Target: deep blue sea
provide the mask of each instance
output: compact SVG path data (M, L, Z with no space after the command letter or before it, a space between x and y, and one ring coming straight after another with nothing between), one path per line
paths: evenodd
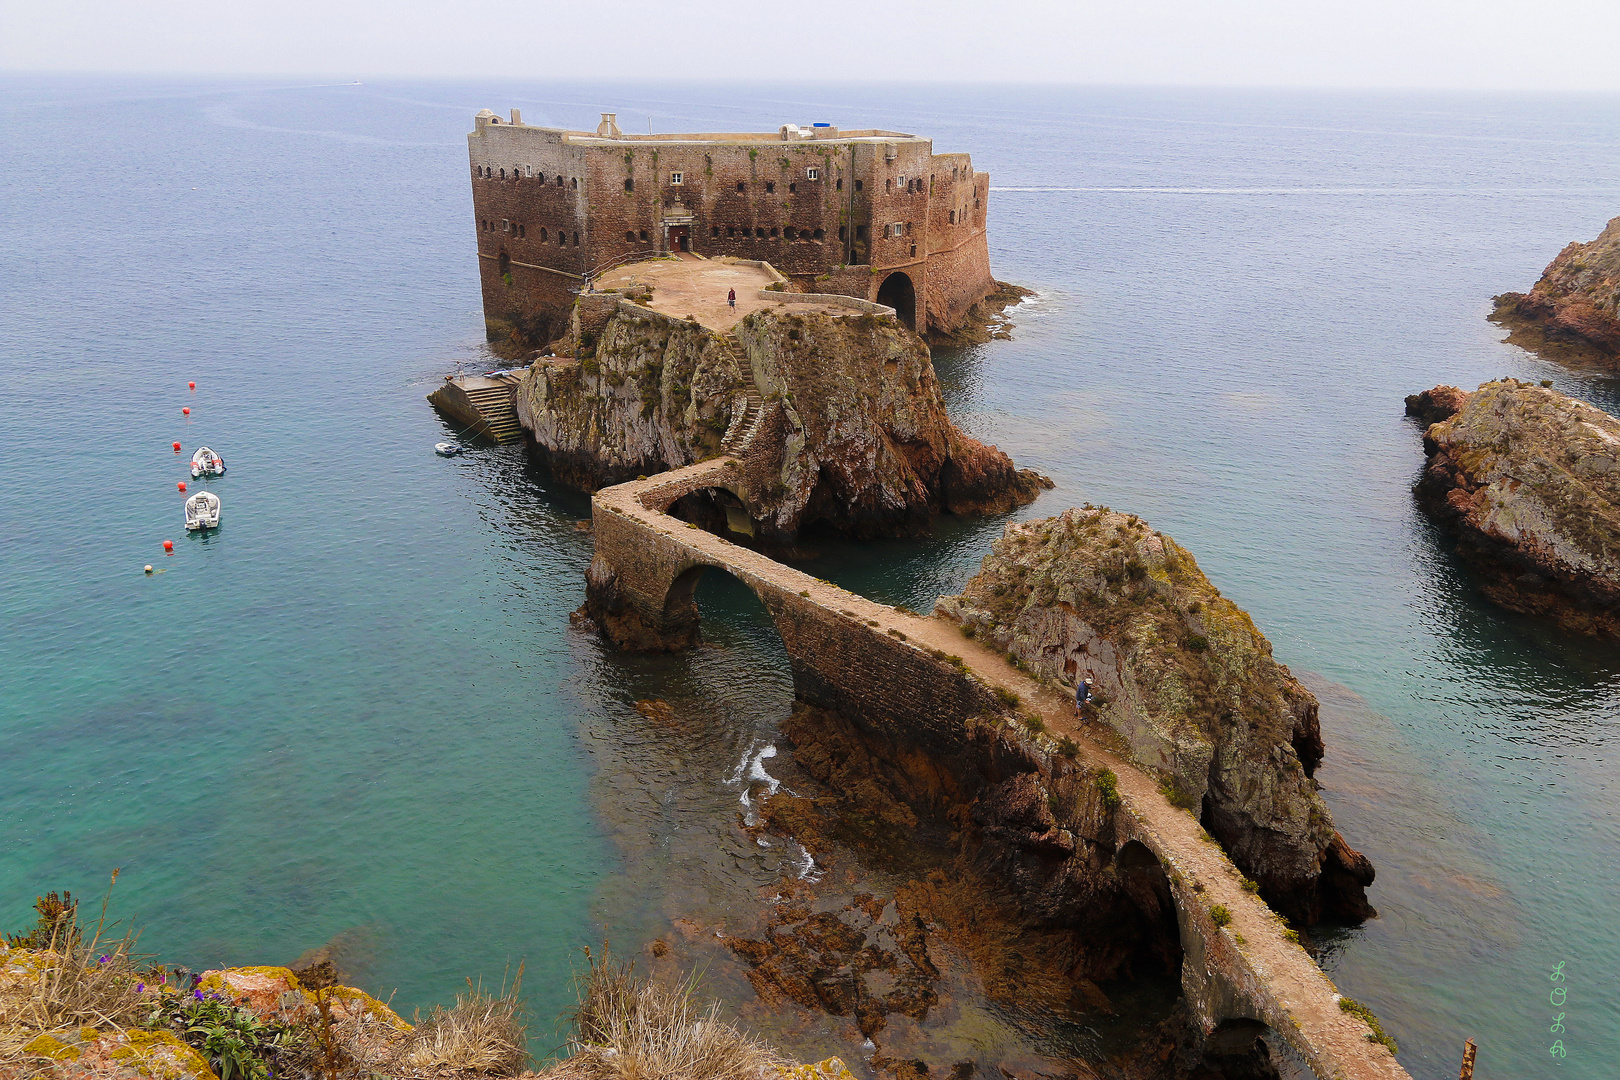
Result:
M1609 1080L1620 1057L1620 651L1490 607L1410 499L1422 452L1401 397L1443 381L1470 387L1502 374L1542 380L1615 412L1620 380L1538 360L1485 320L1493 293L1528 287L1565 242L1592 237L1620 208L1620 98L963 87L226 82L6 76L0 86L0 929L23 929L35 894L62 887L97 901L118 866L112 911L139 924L145 950L193 965L284 962L331 942L363 985L409 1011L449 1000L466 976L496 984L521 961L543 1051L584 945L704 937L795 857L739 838L735 811L792 695L782 650L746 592L705 584L710 646L686 657L622 658L568 628L589 556L586 499L552 483L512 446L443 461L430 449L448 430L423 400L444 372L485 366L464 136L476 110L521 108L527 122L589 128L608 109L630 130L760 129L815 121L919 131L992 173L991 252L996 275L1040 294L1015 314L1015 338L935 358L958 422L1058 483L1021 517L1093 501L1138 513L1182 542L1323 698L1328 756L1320 778L1341 830L1377 864L1377 921L1318 943L1341 990L1375 1007L1418 1080L1453 1078L1465 1036L1480 1040L1479 1080ZM932 542L825 546L817 573L884 600L923 608L962 585L1005 521L944 521ZM183 534L174 440L224 453L224 527L207 538ZM644 696L671 700L685 725L660 731L631 707ZM746 983L716 967L715 989L749 1018ZM850 1051L831 1030L795 1034L794 1050Z

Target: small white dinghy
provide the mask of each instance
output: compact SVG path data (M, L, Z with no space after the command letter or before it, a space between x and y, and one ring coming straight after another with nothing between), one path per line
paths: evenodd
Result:
M462 445L452 442L440 442L435 444L435 452L441 456L450 457L458 455L462 453L464 449Z
M185 529L190 530L204 530L218 527L221 509L221 499L213 493L205 490L192 495L185 501Z
M226 470L225 464L220 456L204 445L196 451L191 460L191 474L194 479L206 476L221 476Z

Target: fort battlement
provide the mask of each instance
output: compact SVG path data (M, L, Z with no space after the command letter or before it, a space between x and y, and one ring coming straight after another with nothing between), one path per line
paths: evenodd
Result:
M598 268L637 254L681 253L769 261L800 291L848 296L885 305L919 333L950 331L992 288L985 227L989 181L965 153L935 154L930 138L895 131L788 124L766 133L625 134L607 112L594 132L527 125L515 109L508 121L485 109L468 138L483 301L491 336L539 346L561 335L575 296Z

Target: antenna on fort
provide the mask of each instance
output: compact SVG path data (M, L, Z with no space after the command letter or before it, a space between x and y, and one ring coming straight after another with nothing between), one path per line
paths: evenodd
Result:
M652 122L650 115L648 118L648 128L649 136L653 135Z

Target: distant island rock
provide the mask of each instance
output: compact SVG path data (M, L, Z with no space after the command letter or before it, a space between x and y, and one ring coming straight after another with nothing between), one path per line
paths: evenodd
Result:
M1489 599L1511 610L1554 618L1567 629L1594 634L1620 634L1620 421L1595 407L1542 386L1511 379L1487 382L1471 394L1446 385L1406 398L1406 412L1427 425L1423 442L1429 461L1414 490L1421 505L1458 536L1458 554L1483 577L1482 591Z
M1616 217L1590 243L1571 242L1553 259L1529 293L1506 292L1495 297L1494 320L1513 330L1532 330L1552 342L1566 342L1586 346L1603 358L1620 364L1620 217Z

